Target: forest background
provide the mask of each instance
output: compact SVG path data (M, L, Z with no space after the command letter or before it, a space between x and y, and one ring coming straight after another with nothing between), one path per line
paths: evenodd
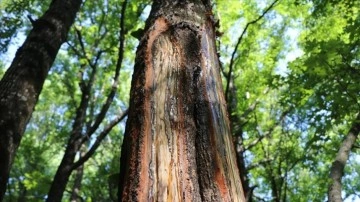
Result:
M360 51L359 47L360 33L360 1L306 0L282 0L264 1L244 0L234 1L216 0L213 6L215 21L219 21L217 43L220 57L224 90L228 105L240 173L245 192L254 201L325 201L331 180L330 171L344 140L351 135L357 137L358 133L354 128L359 121L360 65ZM129 1L125 8L123 1L102 1L84 1L80 11L69 33L67 42L62 46L46 80L34 113L27 127L12 168L4 201L44 201L52 184L57 182L54 178L69 142L69 136L75 132L74 124L79 110L86 111L81 126L82 135L86 136L72 166L72 172L62 199L80 201L116 201L117 183L121 144L125 127L132 71L134 65L135 51L152 2L143 0ZM49 6L50 1L1 1L0 40L0 75L4 74L13 56L32 26L32 20L41 16ZM343 176L342 197L348 201L360 200L360 184L359 143L354 141L351 145L351 152ZM122 25L125 31L119 32Z

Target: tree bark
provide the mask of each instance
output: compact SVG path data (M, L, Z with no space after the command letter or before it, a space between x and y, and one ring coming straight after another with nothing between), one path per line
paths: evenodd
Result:
M236 153L237 160L237 164L239 168L239 173L242 185L243 185L243 189L245 197L247 202L252 202L253 195L253 191L255 187L250 187L250 185L248 175L248 171L245 162L245 151L243 141L243 136L241 131L240 133L236 134L236 143L238 143L234 145L236 149L237 155Z
M328 198L329 202L342 202L343 200L341 196L341 188L342 184L341 181L346 163L349 158L350 152L352 148L356 141L357 137L360 132L360 113L359 113L356 118L351 127L345 139L342 143L338 152L335 160L332 165L330 173L331 182L329 187L328 194Z
M33 23L33 29L32 29L23 45L19 48L11 65L0 82L0 177L0 202L5 194L7 181L14 156L22 138L26 125L30 118L43 86L44 81L62 43L66 42L66 37L80 7L82 0L53 0L49 8L44 15Z
M82 202L83 200L80 195L81 186L82 184L82 180L84 172L84 165L80 165L76 170L75 175L74 184L72 188L72 192L70 197L70 201L73 202ZM79 156L83 157L84 154L81 150Z
M191 0L178 1L168 0L158 0L153 3L152 11L145 27L145 33L140 42L137 53L132 83L130 107L122 151L119 196L119 201L245 201L240 180L232 142L229 123L219 70L219 62L215 44L214 20L209 1Z

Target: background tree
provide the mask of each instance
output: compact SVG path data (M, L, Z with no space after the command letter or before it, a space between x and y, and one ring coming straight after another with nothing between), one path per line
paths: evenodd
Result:
M0 154L0 201L4 198L5 190L14 156L19 145L27 123L29 120L34 108L46 77L51 66L62 43L64 43L70 27L74 21L76 14L80 7L81 0L71 1L58 1L54 0L50 5L48 10L43 16L32 23L33 28L23 45L18 50L12 64L6 72L0 82Z
M292 64L291 68L293 71L288 80L298 99L301 96L306 106L306 118L312 122L310 125L315 128L319 135L323 135L327 140L329 131L333 131L340 136L340 140L344 139L342 144L336 142L335 149L331 152L333 161L331 168L330 179L331 177L328 196L329 201L342 201L342 196L341 179L343 175L345 165L348 160L351 149L355 146L356 138L359 133L359 103L358 99L359 91L357 83L360 78L358 74L359 68L358 58L359 56L359 9L357 8L360 4L356 1L332 2L334 1L315 1L315 10L308 22L308 32L303 44L305 50L308 54ZM348 189L345 188L346 192L355 194L352 188ZM315 136L316 140L323 139L321 136ZM339 150L336 159L334 152ZM337 128L346 126L340 130ZM292 86L299 86L296 88Z
M39 151L47 156L43 158L36 158L37 153L31 152L34 157L28 159L18 156L18 167L24 167L17 175L21 178L25 175L25 180L17 181L15 177L8 190L17 197L16 187L22 187L25 199L30 200L47 198L51 201L55 194L47 194L51 184L67 186L65 193L66 198L73 194L73 190L77 190L77 200L91 199L97 201L107 201L111 199L109 193L109 173L119 173L118 162L120 151L115 147L121 143L121 127L116 127L117 123L124 118L124 113L118 110L126 111L126 104L128 100L126 93L122 93L127 87L131 72L128 68L120 72L122 56L126 66L132 62L127 51L132 50L137 40L129 35L142 24L134 24L142 12L146 1L139 1L130 4L128 10L123 10L128 18L119 15L122 7L120 3L110 2L106 4L85 2L73 29L70 33L67 44L63 48L53 68L47 81L35 114L27 130L31 134L32 138L27 139L23 156L30 150ZM76 179L80 179L80 175L70 179L70 184L66 179L69 172L60 174L61 180L52 179L63 155L62 150L66 147L74 147L78 148L71 155L76 156L75 161L64 165L71 168L70 172L84 163L95 151L100 146L98 153L84 170L76 173L84 173L87 177L81 184L86 190L74 186ZM75 120L77 110L87 114L78 120L76 125L83 125L82 130L74 134L82 140L82 146L76 145L71 141L67 142L70 134L74 133L74 127L70 127ZM122 32L121 47L119 42L120 18L124 27ZM64 190L55 189L56 193L55 199L60 200L59 194L63 194ZM89 106L81 105L86 98ZM25 166L24 162L28 161L31 165ZM81 150L84 158L79 159ZM101 148L100 143L104 140L106 141ZM101 172L102 179L98 174L97 169ZM94 76L90 83L89 75ZM51 163L45 160L51 158ZM39 135L39 129L43 131ZM120 95L115 97L116 92ZM65 155L70 156L66 151ZM49 98L53 102L48 102ZM105 162L101 158L106 158ZM117 188L113 188L114 193Z

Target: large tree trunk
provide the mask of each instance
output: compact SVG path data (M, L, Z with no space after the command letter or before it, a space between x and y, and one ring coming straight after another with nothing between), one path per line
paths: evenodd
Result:
M341 181L346 163L349 158L350 152L352 148L356 141L357 137L360 132L360 113L359 113L356 118L351 127L347 135L341 145L338 152L335 160L332 165L330 173L331 182L329 187L328 194L328 198L329 202L339 202L343 201L341 195L341 190L342 185Z
M53 0L47 12L40 18L33 23L33 28L21 48L19 48L11 65L0 82L0 202L3 198L6 190L6 186L14 156L19 145L27 123L30 118L42 88L44 81L61 45L66 39L69 30L81 5L82 0Z
M229 123L219 70L219 60L216 52L214 23L210 2L197 0L188 1L156 0L154 4L138 49L132 83L130 108L122 150L121 165L121 175L119 190L119 200L124 201L245 201L236 163L235 154L232 142Z

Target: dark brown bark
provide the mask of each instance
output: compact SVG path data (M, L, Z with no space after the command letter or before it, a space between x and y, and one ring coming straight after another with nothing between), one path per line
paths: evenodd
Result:
M228 98L230 101L228 109L228 113L232 115L230 117L232 132L233 130L233 134L235 141L234 140L234 145L236 152L236 156L237 164L239 169L239 173L246 201L248 202L252 202L252 199L253 187L250 187L247 165L245 163L245 148L243 136L243 132L242 128L244 124L243 122L246 122L248 113L250 113L254 110L256 105L250 106L248 110L248 112L244 112L243 116L239 116L235 111L237 102L237 98L232 95L236 95L236 90L234 86L230 85L230 91L231 93Z
M0 201L3 199L5 192L10 169L17 149L19 145L26 126L30 118L43 86L44 81L62 43L64 43L69 30L81 5L82 0L53 0L49 8L44 15L33 23L33 29L32 29L23 45L19 48L11 65L0 82L0 177Z
M190 1L159 0L154 2L153 7L137 52L132 83L130 108L122 150L119 195L119 201L244 201L244 199L233 147L220 75L218 57L216 52L214 23L209 1L196 0Z
M66 185L73 170L72 165L74 162L76 155L79 151L81 147L82 143L82 134L83 127L85 123L86 111L89 102L90 96L90 89L87 87L83 92L80 104L76 112L76 116L73 124L73 128L62 160L58 168L51 186L48 195L47 201L51 202L56 201L61 201L64 192L66 187ZM94 71L90 77L90 78L89 84L94 79ZM90 84L87 86L91 86Z
M81 185L83 184L81 184L84 172L84 166L83 164L77 168L75 174L74 184L72 188L72 192L70 197L70 201L73 202L82 202L83 200L80 195ZM83 157L83 152L80 152L80 156Z
M329 187L328 194L328 198L329 202L342 202L343 200L341 196L341 190L342 185L341 181L346 163L349 158L350 152L356 141L357 137L360 132L360 113L359 113L356 118L351 127L347 135L341 145L338 152L335 160L332 165L330 173L331 182Z

